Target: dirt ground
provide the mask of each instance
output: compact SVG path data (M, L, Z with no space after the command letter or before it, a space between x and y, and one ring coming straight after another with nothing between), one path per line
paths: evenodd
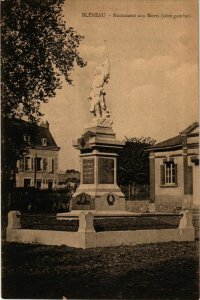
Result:
M119 247L88 249L84 250L65 247L47 246L24 244L8 243L4 242L2 248L2 295L4 298L47 299L62 299L63 296L69 299L191 299L199 299L198 286L198 242L175 242L156 244L140 245L132 247L127 246Z

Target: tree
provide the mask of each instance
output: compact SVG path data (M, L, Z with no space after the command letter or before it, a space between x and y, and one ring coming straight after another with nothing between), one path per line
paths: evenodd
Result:
M56 90L62 87L63 77L68 84L72 84L71 72L74 70L75 65L82 67L86 64L79 54L78 48L83 36L79 35L72 27L67 27L62 14L63 0L6 0L2 2L2 19L1 23L2 31L2 81L1 85L2 99L1 103L2 121L2 180L5 184L6 180L10 180L7 186L14 182L16 164L17 160L27 153L27 144L20 126L16 126L16 118L20 119L25 118L29 123L29 134L33 133L34 124L38 122L43 114L40 110L40 104L48 102L48 100L56 95Z
M62 11L64 0L7 0L2 2L2 107L2 117L26 117L31 121L36 121L41 116L40 107L41 102L47 102L49 98L54 97L57 88L61 88L62 84L61 77L63 75L67 83L72 84L71 72L76 64L82 68L85 64L84 60L79 56L78 47L83 37L77 33L72 27L66 28L66 23L63 18Z
M2 210L5 211L12 208L13 200L13 196L14 190L16 183L16 162L28 153L28 149L35 144L35 139L37 135L37 126L33 123L29 123L21 120L15 119L10 119L6 118L3 123L2 134L3 138L2 139L2 158L1 163L2 161L1 168L2 174L1 178L2 184Z
M155 140L149 137L145 138L144 137L136 138L137 137L131 138L127 138L126 136L124 148L120 151L118 161L118 183L121 185L126 185L134 183L138 184L145 183L149 183L149 154L144 150L147 148L155 144Z

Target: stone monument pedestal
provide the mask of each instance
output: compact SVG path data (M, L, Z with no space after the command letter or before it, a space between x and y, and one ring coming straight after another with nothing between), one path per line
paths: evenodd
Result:
M118 152L124 145L124 143L116 139L116 136L112 128L112 120L106 104L105 97L104 85L107 84L110 77L110 66L108 58L100 66L95 69L94 77L90 94L88 98L90 101L90 113L92 113L94 117L90 123L86 126L82 137L72 144L73 146L80 151L81 175L80 184L72 198L70 205L71 212L67 214L76 216L79 211L86 210L93 211L94 214L102 215L119 214L119 212L125 212L125 198L121 190L117 184L117 160ZM64 214L58 214L59 217Z
M108 119L99 119L92 122L86 127L83 136L76 142L74 142L73 146L80 151L81 174L80 185L73 196L70 206L71 210L97 210L99 211L116 210L120 211L125 209L125 198L121 190L117 184L117 153L124 145L122 141L117 140Z

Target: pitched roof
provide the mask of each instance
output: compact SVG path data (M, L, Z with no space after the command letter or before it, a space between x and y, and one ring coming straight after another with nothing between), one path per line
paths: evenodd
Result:
M198 126L199 128L199 123L197 122L193 122L192 124L182 131L181 131L179 135L176 136L161 142L154 145L147 149L147 151L155 150L159 150L173 148L171 149L178 148L179 148L183 146L183 137L184 135L188 135L192 133Z
M180 134L188 134L192 132L192 131L198 127L199 127L199 123L197 122L193 122L192 124L187 127L187 128L180 132Z
M156 144L151 147L151 149L159 148L174 147L178 146L182 146L182 136L180 135L178 135L174 137L164 141Z
M31 124L23 120L19 119L10 119L10 121L13 125L21 130L25 136L29 136L29 132L34 135L34 140L33 142L35 147L40 147L40 146L44 148L44 147L42 144L42 140L44 137L47 141L47 147L55 147L59 149L49 129L49 124L48 122L44 123L42 121L41 125L36 125L32 124L33 126L34 127L30 127ZM30 128L32 128L32 132L31 130Z
M42 146L42 138L46 138L47 140L47 146L52 146L57 147L57 145L52 135L49 130L49 128L46 128L42 126L38 126L36 130L35 145L36 146Z

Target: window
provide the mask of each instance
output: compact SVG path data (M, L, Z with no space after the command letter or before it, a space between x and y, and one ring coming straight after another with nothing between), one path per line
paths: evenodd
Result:
M53 181L52 180L48 180L48 189L52 189L53 187Z
M42 180L41 179L37 179L36 182L36 186L39 190L42 186Z
M177 166L174 162L170 161L171 162L167 162L160 166L161 180L161 185L169 186L173 186L177 185Z
M27 178L24 178L24 187L27 188L31 186L31 179Z
M42 146L47 146L47 139L46 138L42 138L41 140Z
M31 161L30 157L25 157L24 160L24 169L26 170L30 170L31 168Z
M24 142L27 142L25 143L30 144L30 136L26 134L23 136Z
M36 171L42 171L42 158L37 157L36 160Z
M18 165L18 170L21 171L33 170L32 160L34 160L30 157L22 157L24 158L20 159L17 165Z

